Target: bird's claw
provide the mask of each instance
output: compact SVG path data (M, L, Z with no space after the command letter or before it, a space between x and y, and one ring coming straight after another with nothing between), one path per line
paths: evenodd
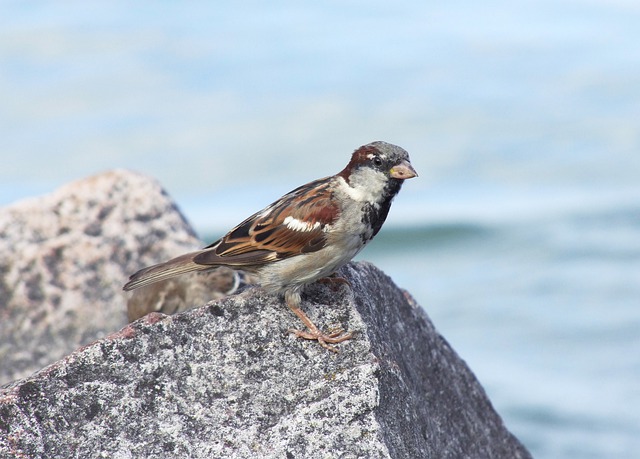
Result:
M338 330L330 332L326 334L317 329L308 331L303 331L295 329L289 329L288 331L303 339L319 341L317 342L326 349L338 354L338 350L334 346L329 345L331 344L339 343L343 341L351 339L353 336L352 332L347 333L343 333L343 330Z
M332 276L325 277L318 280L318 282L325 284L327 284L333 287L334 286L345 285L349 287L352 287L351 283L346 278L337 276L335 275L330 275Z

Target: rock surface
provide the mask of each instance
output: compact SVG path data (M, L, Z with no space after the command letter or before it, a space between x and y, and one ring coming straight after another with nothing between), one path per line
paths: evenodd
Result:
M50 366L0 389L0 457L105 457L114 458L203 457L451 458L455 457L510 458L530 457L519 441L508 432L472 373L434 328L422 309L379 270L367 263L350 264L341 271L352 287L319 284L308 287L303 306L313 321L326 330L336 326L359 332L355 339L339 344L340 354L332 354L315 343L294 338L286 329L302 326L281 300L254 288L195 309L171 316L154 312L114 333L126 324L126 297L120 288L128 275L140 268L202 246L176 207L155 181L131 172L114 171L69 185L46 197L25 201L0 210L0 377L5 381L23 377L66 355ZM129 316L133 319L150 311L176 312L219 296L231 279L227 273L216 279L215 274L185 276L128 297Z
M359 332L355 339L339 344L340 354L332 354L315 343L293 338L286 329L300 324L279 299L250 287L240 294L173 316L154 313L76 352L27 379L16 382L0 392L0 452L21 457L155 457L230 458L253 457L294 458L302 457L381 458L525 458L530 456L517 439L508 432L472 373L435 329L422 309L378 269L367 263L353 263L340 271L352 287L317 284L309 287L303 304L310 317L325 329L335 325Z
M70 184L49 195L20 202L0 210L0 384L26 376L57 360L78 348L123 327L127 322L124 293L120 289L129 274L146 265L159 262L202 245L175 205L155 180L127 171L112 171Z

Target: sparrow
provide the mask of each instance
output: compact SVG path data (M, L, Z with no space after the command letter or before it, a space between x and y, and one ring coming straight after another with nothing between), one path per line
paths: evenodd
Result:
M323 333L307 316L301 308L301 295L305 286L318 280L349 283L344 279L333 276L336 271L351 260L380 230L389 212L392 201L400 190L404 180L417 176L406 151L400 147L386 142L376 141L357 148L346 167L335 175L313 181L295 189L242 222L218 240L201 250L182 255L165 262L145 268L133 274L122 289L128 291L192 271L207 271L223 266L255 274L261 287L269 293L280 295L294 314L300 318L308 331L289 329L298 337L316 341L326 349L337 352L332 345L352 338L352 333L335 332Z

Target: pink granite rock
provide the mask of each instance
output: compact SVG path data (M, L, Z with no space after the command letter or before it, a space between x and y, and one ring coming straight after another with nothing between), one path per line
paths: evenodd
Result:
M129 171L115 170L71 183L48 195L19 202L0 210L0 384L18 378L24 377L80 347L119 329L127 323L126 298L121 287L130 274L142 267L202 246L197 237L174 203L155 180Z

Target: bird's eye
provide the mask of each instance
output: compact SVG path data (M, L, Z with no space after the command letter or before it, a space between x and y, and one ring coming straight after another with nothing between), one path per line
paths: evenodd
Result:
M382 162L381 158L380 158L376 156L376 157L373 158L373 164L378 167L382 166Z

